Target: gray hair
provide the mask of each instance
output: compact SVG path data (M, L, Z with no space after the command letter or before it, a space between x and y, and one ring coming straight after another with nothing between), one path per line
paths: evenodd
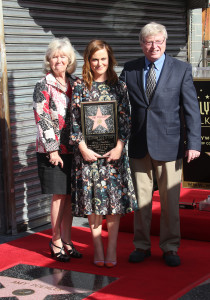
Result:
M73 47L70 42L70 40L66 37L62 38L56 38L52 40L49 44L45 54L44 63L44 72L47 73L51 71L50 64L50 60L57 51L58 51L64 54L68 57L69 62L67 66L66 72L70 74L71 74L75 71L76 67L76 55Z
M149 22L151 23L146 24L141 30L139 34L139 38L140 44L144 41L145 37L150 36L154 36L161 33L164 37L166 40L168 37L168 33L167 35L166 27L164 25L157 23L153 22Z

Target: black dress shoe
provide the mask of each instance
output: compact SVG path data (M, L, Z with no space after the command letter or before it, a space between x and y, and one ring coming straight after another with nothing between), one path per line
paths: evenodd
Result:
M59 247L55 245L52 241L52 239L49 244L50 249L51 253L51 256L55 258L55 260L62 262L69 262L70 258L65 252L64 249L64 247ZM60 251L58 252L54 252L53 247L60 249Z
M136 249L130 254L129 258L129 262L133 262L134 263L138 262L142 262L145 258L151 256L151 252L148 248L148 250L145 250L137 248L138 249Z
M163 255L163 258L166 264L167 265L172 267L179 266L181 262L180 263L180 259L179 256L178 256L176 251L167 251L169 252L165 252Z
M74 247L73 243L67 243L62 240L62 243L63 241L65 251L67 252L70 257L75 258L82 258L82 254ZM72 249L69 250L65 245L71 246Z

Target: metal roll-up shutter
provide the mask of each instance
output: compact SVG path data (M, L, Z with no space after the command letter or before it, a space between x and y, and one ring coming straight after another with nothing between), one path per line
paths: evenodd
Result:
M37 0L11 0L3 2L3 16L5 36L9 91L10 112L12 139L12 147L14 170L16 213L16 221L19 229L23 226L34 227L50 221L50 196L41 194L37 171L35 152L35 143L36 131L32 107L32 96L35 83L43 76L42 69L42 64L45 51L49 42L54 36L58 37L65 36L69 37L77 52L78 66L76 75L81 76L81 69L83 62L83 52L86 45L92 38L104 39L113 47L118 64L117 70L119 74L125 61L142 56L138 40L139 31L142 26L151 21L158 21L167 27L169 38L167 44L167 53L185 61L187 60L187 21L186 0L175 1L165 0L130 1L126 0L122 1L104 0L100 1L78 0L47 1Z
M5 218L4 211L5 209L3 200L4 198L4 184L3 180L4 176L3 169L2 154L2 150L1 137L2 139L1 130L1 126L0 129L0 221L0 233L3 233L5 228L4 229ZM0 100L1 102L1 98L0 96Z

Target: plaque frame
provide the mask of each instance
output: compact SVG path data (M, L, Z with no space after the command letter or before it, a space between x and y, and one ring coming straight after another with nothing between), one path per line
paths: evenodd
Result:
M118 130L117 107L117 100L111 100L109 101L93 101L81 102L81 117L82 133L84 137L87 147L97 153L103 155L108 152L116 146L118 138ZM99 118L103 116L105 118ZM102 125L99 124L102 123Z

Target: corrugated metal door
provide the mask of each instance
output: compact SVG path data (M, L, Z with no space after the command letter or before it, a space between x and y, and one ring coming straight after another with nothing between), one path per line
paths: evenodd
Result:
M149 21L156 21L166 25L169 35L169 39L167 43L167 51L170 55L175 56L182 60L187 60L187 17L185 0L172 1L168 0L146 0L119 1L107 0L101 1L75 0L51 1L19 0L3 1L3 10L8 76L10 109L12 136L12 149L14 165L14 169L16 212L16 220L19 227L29 224L31 228L49 222L50 210L50 196L40 195L40 187L38 178L34 144L36 131L32 108L32 97L34 86L38 79L42 77L42 61L47 45L53 36L65 36L69 37L77 52L78 64L76 74L80 76L84 48L88 41L96 38L103 39L112 45L118 62L117 72L120 72L125 61L138 57L142 55L138 40L138 34L141 27Z
M0 233L4 232L5 228L5 217L4 213L5 209L4 204L3 198L4 200L4 193L3 172L2 154L2 150L1 137L2 139L1 130L1 126L0 128ZM0 100L1 102L1 98L0 96Z

